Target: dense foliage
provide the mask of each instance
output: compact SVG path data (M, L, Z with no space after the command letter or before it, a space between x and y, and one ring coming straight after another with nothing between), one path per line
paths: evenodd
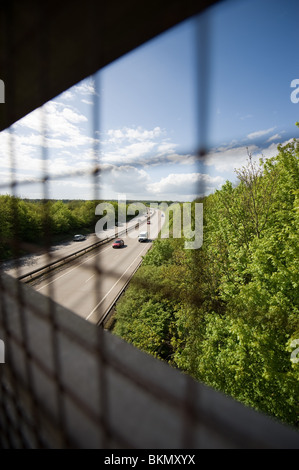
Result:
M229 182L204 200L204 242L201 248L196 250L185 250L183 239L170 238L155 241L152 250L144 257L144 262L124 296L118 304L114 332L143 350L166 361L196 378L244 403L294 426L299 426L299 363L291 362L291 340L299 339L298 270L299 180L299 145L298 140L279 148L277 157L255 164L250 156L247 166L235 171L240 183L235 187Z

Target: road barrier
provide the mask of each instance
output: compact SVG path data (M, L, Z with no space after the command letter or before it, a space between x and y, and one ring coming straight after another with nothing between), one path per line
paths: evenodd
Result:
M131 274L127 279L124 285L121 289L118 294L111 303L110 305L102 317L97 324L97 326L100 326L104 327L110 316L110 314L118 301L126 289L132 278L139 268L142 263L142 258L138 263L138 264L135 268Z
M135 229L136 223L133 227L129 227L118 233L118 235L114 235L106 238L75 252L63 257L49 263L40 268L35 269L16 278L25 282L29 282L58 267L71 261L79 256L81 256L94 249L106 243L115 239L131 230ZM28 279L25 281L23 280Z

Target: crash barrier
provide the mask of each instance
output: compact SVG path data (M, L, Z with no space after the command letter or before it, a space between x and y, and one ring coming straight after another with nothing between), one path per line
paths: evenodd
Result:
M118 301L125 291L134 275L142 264L142 259L141 259L136 267L133 271L130 276L128 276L125 283L106 311L102 317L97 324L98 326L102 326L104 327L109 318L109 317L111 313L115 307Z
M114 235L106 238L84 248L65 256L48 263L41 267L24 274L17 277L18 280L22 280L24 282L29 282L62 265L67 263L71 261L79 256L86 254L86 253L95 249L100 246L109 242L117 238L118 237L123 235L129 231L135 229L135 225L122 230L124 231L118 232L117 236Z

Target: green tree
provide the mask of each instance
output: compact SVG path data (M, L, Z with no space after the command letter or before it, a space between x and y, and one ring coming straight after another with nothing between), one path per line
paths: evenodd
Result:
M155 241L152 250L144 257L144 266L140 269L133 292L130 287L117 309L116 331L137 346L167 361L196 378L250 406L295 426L298 426L299 366L290 360L292 340L299 338L298 271L298 240L299 192L298 141L294 141L279 147L277 157L254 164L251 155L246 166L236 171L240 183L235 187L227 181L221 189L204 199L204 244L199 250L183 250L183 240L170 239Z

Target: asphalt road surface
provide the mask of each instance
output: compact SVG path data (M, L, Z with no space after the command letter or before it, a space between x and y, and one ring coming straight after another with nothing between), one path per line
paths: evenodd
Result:
M137 231L130 232L125 236L121 236L126 244L120 248L112 248L112 241L66 265L62 268L56 270L39 281L34 281L33 288L45 295L50 296L58 303L91 322L98 323L138 265L141 259L151 247L152 240L156 238L164 221L160 211L156 210L151 214L151 225L147 224L145 216ZM140 243L137 238L138 233L146 230L149 234L149 242Z
M86 236L86 240L78 242L71 240L60 243L51 247L50 253L43 252L26 255L19 258L17 264L13 261L9 261L2 263L2 269L8 274L14 277L18 277L28 273L36 269L39 269L53 261L58 260L71 254L77 251L88 247L93 244L110 237L116 231L123 231L125 227L124 225L117 228L116 226L113 230L106 230L98 234L92 233ZM140 220L146 220L146 216L140 216ZM128 222L127 226L130 227L135 224Z

